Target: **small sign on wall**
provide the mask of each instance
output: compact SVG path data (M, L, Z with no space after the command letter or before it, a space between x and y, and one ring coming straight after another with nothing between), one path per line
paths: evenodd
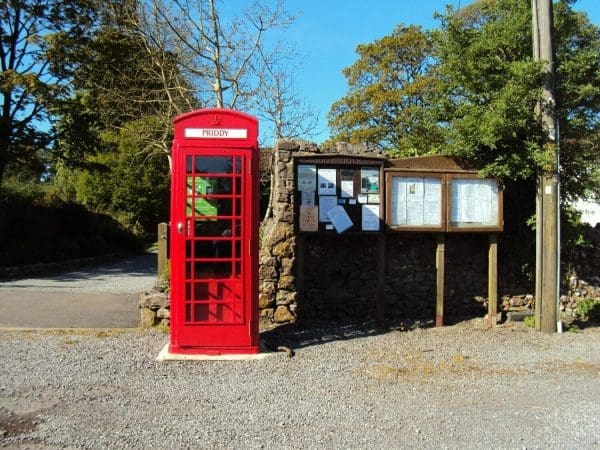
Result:
M299 226L301 231L312 232L318 231L318 206L300 205L300 211Z

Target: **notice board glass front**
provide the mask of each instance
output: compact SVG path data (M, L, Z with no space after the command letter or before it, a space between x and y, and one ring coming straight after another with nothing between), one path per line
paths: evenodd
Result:
M295 200L297 211L297 227L300 232L330 232L339 234L349 232L378 232L382 231L382 162L355 158L320 157L318 158L302 158L296 161L296 193Z
M448 228L455 231L479 229L502 229L502 194L496 179L486 178L477 178L455 175L449 177L449 213Z
M399 231L420 231L443 232L478 231L496 232L503 230L502 191L496 178L478 178L476 173L425 173L421 171L386 171L386 224L389 229Z
M442 176L425 176L413 174L399 175L388 174L387 180L389 193L389 202L387 206L388 216L388 223L391 227L439 230L443 228L444 208L442 184Z

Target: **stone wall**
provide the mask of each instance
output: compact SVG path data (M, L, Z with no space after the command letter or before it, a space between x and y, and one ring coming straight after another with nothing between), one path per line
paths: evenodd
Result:
M377 274L377 235L310 234L297 237L294 227L294 191L295 185L294 158L324 153L357 156L381 156L378 152L361 145L339 145L334 149L321 150L313 144L285 141L279 143L274 152L275 176L272 217L263 224L260 263L260 315L275 322L302 320L370 320L376 317ZM436 233L387 233L385 237L385 280L383 312L387 320L418 319L430 319L434 317L436 290ZM487 267L488 235L455 234L446 236L446 262L445 311L447 317L483 315L487 290ZM304 267L303 273L298 273L298 267ZM297 264L300 257L303 264Z

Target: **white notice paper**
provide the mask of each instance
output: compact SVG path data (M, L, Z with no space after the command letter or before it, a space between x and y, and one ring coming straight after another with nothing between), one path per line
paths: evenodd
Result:
M362 231L379 231L380 227L380 220L379 213L380 209L378 205L369 204L371 205L362 205Z
M441 226L442 187L440 178L418 177L393 177L391 185L391 224L395 226Z
M315 193L314 191L308 192L302 191L301 194L301 205L306 206L314 206L315 204Z
M316 191L316 186L317 170L315 165L297 165L297 182L298 190L304 192L312 192Z
M336 169L318 168L318 195L336 195L336 184L337 182Z
M460 226L492 226L497 225L498 219L498 206L497 202L498 190L496 179L457 179L451 180L451 222Z
M341 197L346 198L350 198L354 197L353 189L354 185L354 181L352 180L341 180Z
M331 222L327 214L329 211L337 206L337 196L319 196L319 222Z
M330 220L338 233L341 233L353 226L353 223L343 207L338 205L334 208L328 211L327 215Z

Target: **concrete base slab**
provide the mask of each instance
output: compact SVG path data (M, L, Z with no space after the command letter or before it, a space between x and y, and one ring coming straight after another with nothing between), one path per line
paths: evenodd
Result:
M261 360L277 354L274 352L266 351L261 345L261 352L256 354L236 354L214 355L192 354L177 354L169 352L169 342L162 349L156 359L158 361L228 361L253 360Z

